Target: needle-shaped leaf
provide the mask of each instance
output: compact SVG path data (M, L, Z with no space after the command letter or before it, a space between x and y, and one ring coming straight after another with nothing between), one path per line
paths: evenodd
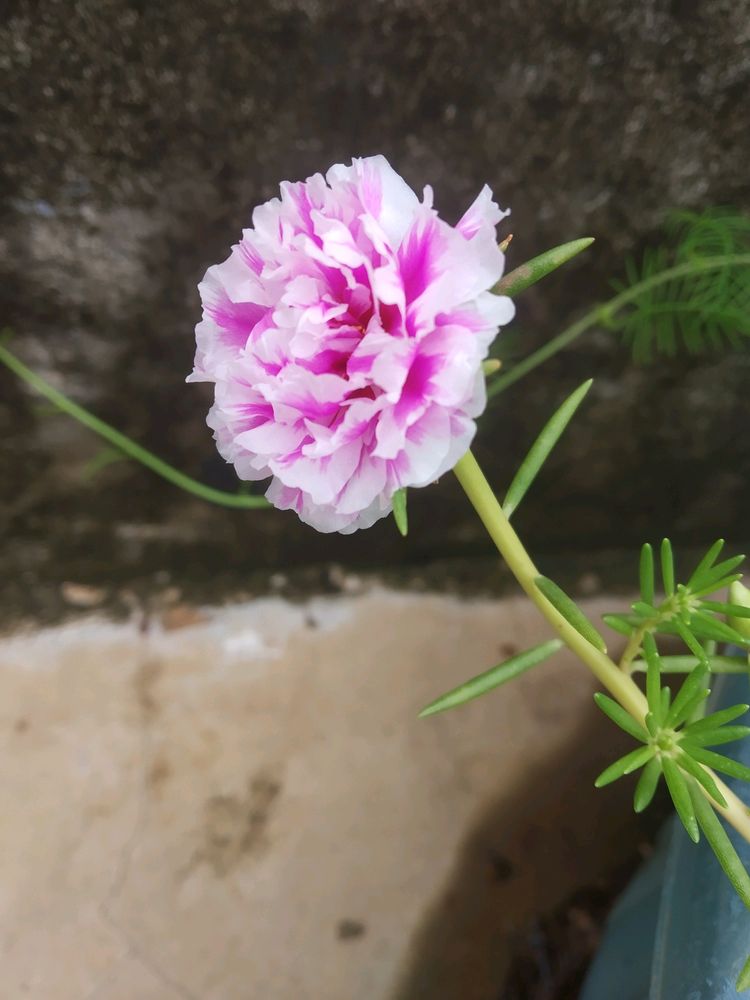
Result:
M750 709L750 705L746 704L738 704L707 715L703 718L689 725L685 731L686 735L703 732L712 731L734 720L744 714Z
M694 585L698 586L702 577L713 565L724 545L724 539L718 539L709 549L696 567L687 584L688 588L692 590Z
M644 742L648 739L648 733L629 713L610 697L602 693L597 692L594 696L595 703L616 725L637 740Z
M662 760L662 767L666 783L675 808L688 834L695 843L699 842L699 833L698 824L689 789L688 783L676 764L670 757L664 756Z
M668 538L664 538L661 545L661 561L662 575L665 594L668 596L673 596L675 587L674 564L673 553L671 543Z
M738 762L707 749L685 743L684 751L697 761L720 772L743 781L750 781L750 768Z
M750 733L750 727L744 726L722 726L719 728L702 730L695 732L692 728L687 731L685 742L702 747L711 747L737 741L746 738Z
M723 577L717 581L713 582L709 585L691 592L693 597L703 597L721 590L742 579L742 573L735 573Z
M701 601L701 608L739 618L746 618L750 619L750 607L734 604L710 601Z
M669 688L664 686L661 691L661 718L665 719L668 714L671 702L671 692Z
M559 650L563 644L559 639L553 639L518 654L485 672L467 681L436 699L420 711L419 718L435 714L458 706L476 698L511 680L540 663Z
M707 688L700 689L682 706L678 717L673 724L675 726L681 725L691 720L711 694L711 690Z
M697 611L691 616L690 627L691 631L696 635L714 640L718 642L727 642L739 645L745 645L750 641L729 625L706 614Z
M700 643L695 637L687 626L682 621L676 620L672 624L671 628L679 635L694 655L702 662L706 662L706 653Z
M738 856L725 830L710 804L697 787L692 786L689 790L695 815L704 834L726 875L746 907L750 908L750 878Z
M643 649L647 664L646 692L649 708L655 717L657 722L661 722L661 680L659 656L655 642L651 633L646 633L643 640Z
M510 518L522 500L549 455L570 421L589 389L593 379L585 382L568 397L549 420L533 444L510 485L502 506L506 517Z
M635 630L636 626L625 617L621 615L607 613L602 616L602 621L612 629L620 634L627 636L632 635Z
M739 992L745 991L750 989L750 957L749 955L740 973L736 982L736 990Z
M644 811L653 799L661 774L661 765L658 759L654 756L646 765L638 780L634 793L634 809L637 814Z
M392 501L393 514L395 522L400 533L403 537L407 537L408 529L407 504L407 493L406 488L400 488L393 494Z
M719 563L714 564L702 571L694 582L696 586L689 586L694 593L696 588L709 583L713 580L718 579L731 573L741 564L746 556L739 554L728 558Z
M639 570L641 599L648 604L653 604L655 593L654 560L652 547L649 543L645 543L641 549Z
M688 774L701 784L708 794L722 807L726 807L727 804L725 799L711 775L698 763L697 758L683 751L677 754L677 761L680 767Z
M654 757L655 749L651 746L642 746L625 755L606 768L595 780L595 787L600 788L609 784L623 776L631 773L648 763Z
M502 278L493 289L495 293L513 297L567 262L594 242L594 238L582 238L555 247L517 267Z
M737 555L717 564L702 574L700 579L690 586L691 592L697 597L720 589L723 585L723 581L732 575L745 559L745 555Z
M651 604L641 601L637 601L632 604L633 611L642 618L652 618L657 619L659 616L659 610Z
M674 699L664 724L668 726L674 726L684 719L685 710L699 693L705 692L704 682L708 672L705 663L699 663L686 678Z
M606 645L602 637L574 602L560 587L547 577L540 576L535 579L536 586L543 595L565 620L584 638L593 646L601 652L606 653Z

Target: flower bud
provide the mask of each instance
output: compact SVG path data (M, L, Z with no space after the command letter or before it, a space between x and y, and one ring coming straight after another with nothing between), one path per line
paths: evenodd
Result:
M730 585L729 592L729 603L731 604L750 609L750 590L739 581L735 581ZM728 619L728 624L744 637L750 639L750 618L731 616Z

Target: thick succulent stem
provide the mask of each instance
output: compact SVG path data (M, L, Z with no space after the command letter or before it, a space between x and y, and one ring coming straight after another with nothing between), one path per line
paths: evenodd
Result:
M502 557L524 590L569 649L576 654L619 703L635 719L643 725L648 708L646 698L634 680L604 653L595 647L562 616L540 591L535 582L541 575L508 520L472 453L468 452L454 467L454 472ZM726 807L711 803L745 839L750 841L750 810L710 769L706 769L713 777L727 802Z

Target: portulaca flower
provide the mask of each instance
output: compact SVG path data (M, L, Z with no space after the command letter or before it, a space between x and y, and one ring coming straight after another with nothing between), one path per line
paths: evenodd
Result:
M207 418L220 452L244 481L272 478L266 497L278 508L295 510L302 520L321 531L349 532L369 526L391 510L393 492L402 487L425 487L451 468L469 447L486 400L482 364L499 326L513 318L513 302L488 291L502 275L504 258L497 245L495 227L503 216L487 186L454 228L440 219L432 206L432 189L425 188L422 202L381 155L336 166L301 183L281 183L281 195L254 210L250 228L223 263L210 267L199 287L204 317L196 328L197 352L191 380L215 383L215 402Z

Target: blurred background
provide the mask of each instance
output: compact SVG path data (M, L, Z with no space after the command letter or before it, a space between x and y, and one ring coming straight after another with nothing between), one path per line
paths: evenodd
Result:
M8 745L3 796L31 800L10 837L5 942L13 997L395 999L574 997L577 970L594 945L601 911L649 830L632 831L622 799L589 795L597 754L613 755L612 735L595 740L588 681L569 663L513 695L431 727L413 718L423 702L533 637L540 627L521 603L501 599L506 583L480 526L452 478L410 496L410 537L401 540L390 519L351 537L319 535L286 514L212 509L124 460L96 469L102 445L84 428L50 409L8 372L0 369L0 621L10 636L0 646ZM595 246L519 299L517 320L505 333L508 358L524 356L610 293L628 258L659 239L668 211L725 205L750 210L750 4L734 0L547 3L479 0L259 1L6 0L0 38L2 85L2 323L14 331L13 351L66 393L190 475L228 490L236 483L205 426L210 387L187 386L200 307L196 287L207 266L226 257L255 205L275 195L281 179L300 179L351 157L383 152L417 191L431 183L441 215L453 222L487 182L511 213L510 268L554 244L591 234ZM670 531L679 551L725 536L735 548L749 537L748 350L635 364L621 338L600 328L507 391L481 421L477 452L493 483L502 488L553 408L587 376L597 380L585 405L517 515L518 529L551 574L598 604L632 583L636 546ZM549 749L570 744L573 764L553 781L544 778ZM517 790L538 770L540 795L530 801ZM592 823L602 824L598 848L586 837ZM541 726L545 746L527 748Z

